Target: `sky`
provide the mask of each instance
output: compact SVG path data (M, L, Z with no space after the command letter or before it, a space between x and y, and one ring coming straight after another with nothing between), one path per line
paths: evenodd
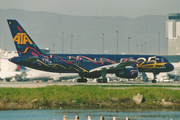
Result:
M9 9L13 8L26 10L31 11L41 11L52 12L60 14L78 16L123 16L131 18L135 18L144 15L167 15L168 13L175 12L180 12L180 0L0 0L0 9Z

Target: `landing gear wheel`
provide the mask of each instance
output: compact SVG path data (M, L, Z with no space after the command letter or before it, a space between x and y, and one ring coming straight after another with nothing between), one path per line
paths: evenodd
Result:
M156 83L157 82L156 78L157 80L156 75L160 73L153 73L154 77L154 80L153 78L152 83Z
M103 83L107 83L107 79L105 79L104 78Z
M77 82L80 83L87 83L87 79L77 79Z
M152 83L156 83L157 81L156 80L152 80Z
M107 79L97 79L97 82L100 83L107 83Z

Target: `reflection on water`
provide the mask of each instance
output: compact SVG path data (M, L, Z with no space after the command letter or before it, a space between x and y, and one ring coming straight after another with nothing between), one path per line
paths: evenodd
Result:
M169 120L171 119L176 120L180 120L180 111L170 111L160 110L156 111L150 110L95 110L79 109L81 110L73 109L64 109L60 110L25 110L7 111L0 111L0 119L5 120L63 120L63 116L66 115L67 115L67 119L71 119L74 120L76 115L78 115L80 119L81 120L87 120L87 117L90 116L92 120L100 120L100 116L104 116L105 120L112 120L114 116L117 117L117 120L125 120L126 117L128 117L132 120Z

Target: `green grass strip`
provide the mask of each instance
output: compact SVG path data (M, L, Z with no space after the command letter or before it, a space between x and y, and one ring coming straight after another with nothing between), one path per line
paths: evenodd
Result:
M180 99L180 90L175 90L167 89L159 87L150 87L138 86L126 89L105 89L104 86L53 86L47 86L49 87L35 88L0 88L0 101L6 100L10 102L10 101L19 102L24 102L24 103L32 101L34 99L52 101L68 101L73 102L71 101L79 102L83 102L90 101L94 103L100 102L102 101L106 101L113 97L121 99L122 98L127 98L132 99L133 96L139 93L143 94L143 95L146 100L146 101L150 101L166 99L170 98L175 101Z

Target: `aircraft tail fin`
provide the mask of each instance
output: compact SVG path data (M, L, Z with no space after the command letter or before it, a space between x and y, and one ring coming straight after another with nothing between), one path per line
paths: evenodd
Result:
M12 36L17 50L19 56L24 56L29 55L34 56L38 56L38 54L43 54L36 44L34 42L26 32L16 20L7 20Z

